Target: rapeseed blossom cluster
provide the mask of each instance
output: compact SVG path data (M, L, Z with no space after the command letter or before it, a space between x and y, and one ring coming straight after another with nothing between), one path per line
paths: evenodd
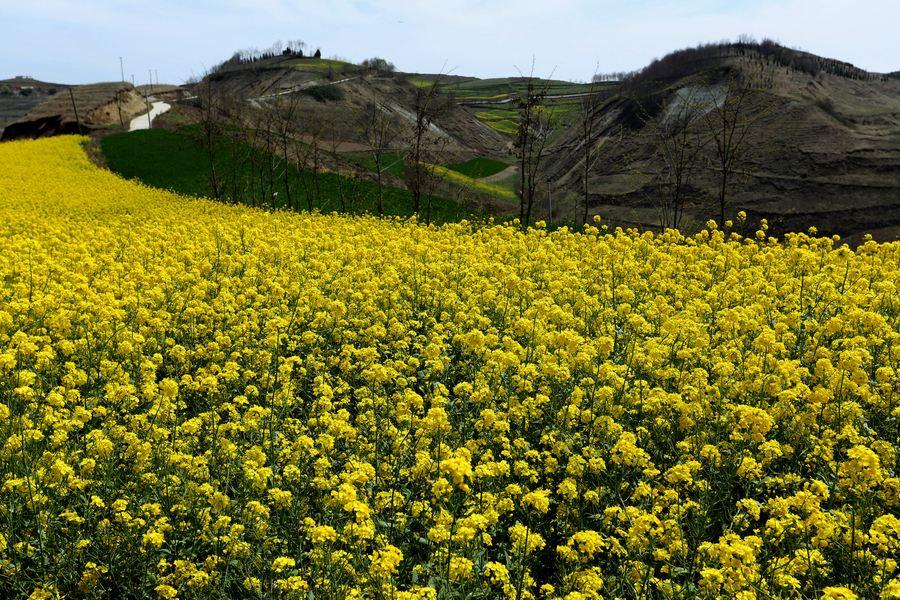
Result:
M866 243L854 250L803 234L772 241L763 230L748 238L712 227L693 236L586 228L583 232L458 224L438 228L375 218L265 212L186 198L123 180L90 164L75 136L0 145L0 583L4 597L497 598L900 598L900 480L897 475L900 426L900 244Z

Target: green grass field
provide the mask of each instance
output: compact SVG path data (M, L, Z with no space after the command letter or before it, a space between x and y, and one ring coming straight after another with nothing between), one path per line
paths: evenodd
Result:
M508 163L485 157L477 157L464 162L447 165L434 165L434 173L449 187L455 189L464 189L475 193L509 201L515 199L511 193L515 188L516 178L495 183L484 182L479 179L501 172L508 167ZM403 154L398 152L390 152L383 155L384 173L401 179L405 177L406 162ZM367 153L352 153L343 155L365 169L374 172L375 167L373 157Z
M460 101L465 103L476 110L475 116L484 123L499 132L508 135L515 135L517 131L517 114L515 103L497 104L496 101L513 98L525 92L527 85L527 78L496 78L492 79L452 78L442 85L444 92L453 94ZM557 80L545 80L539 79L536 83L537 88L545 91L548 96L557 96L584 93L590 90L590 85ZM553 110L554 116L564 124L569 124L576 115L579 107L579 97L573 98L548 98L544 104ZM436 76L430 75L417 75L410 81L417 86L428 86ZM595 91L618 84L605 82L594 87Z
M503 185L488 183L476 178L471 177L450 168L439 165L432 165L435 174L445 181L457 187L465 189L475 193L490 196L510 202L517 202L517 197L514 191Z
M382 157L382 163L383 173L402 180L405 176L406 163L403 153L397 152L386 152ZM343 156L371 172L375 172L375 160L371 153L365 152L355 152L351 153L344 153Z
M301 70L305 70L319 72L325 72L331 67L335 72L339 72L343 69L348 70L358 70L357 66L347 62L333 59L297 58L275 65L280 68L289 67Z
M148 185L198 197L211 197L210 164L207 153L196 144L188 127L177 131L154 129L109 135L101 140L101 148L107 164L111 170L126 178L136 178ZM325 212L340 210L340 189L351 190L354 200L351 213L372 213L376 212L377 184L368 180L352 180L327 171L319 174L319 197L313 208ZM434 196L431 200L431 221L438 223L485 217L445 198ZM410 193L404 189L387 186L384 190L385 215L412 216L412 202ZM288 177L288 185L300 206L306 207L305 190L311 189L311 172L290 167ZM216 151L215 163L220 175L229 171L229 149L223 146ZM252 175L249 167L245 166L237 175L240 189L248 184ZM282 181L275 183L281 203L288 197ZM275 208L287 208L275 203Z
M508 135L516 135L518 128L518 111L513 103L498 105L486 104L476 105L475 117L495 130ZM560 125L570 125L576 121L581 106L578 98L564 98L562 99L550 99L545 102L544 106L551 110L554 118Z
M449 83L444 86L446 90L454 92L460 99L469 100L501 99L522 93L527 89L527 80L522 78L497 78L479 80L475 79ZM547 95L560 95L581 93L589 90L589 85L555 80L539 80L535 83L540 90L546 88Z
M482 157L477 157L464 162L449 165L449 168L472 178L482 178L494 175L502 171L508 167L507 163L498 160Z
M441 85L444 90L455 95L461 100L469 100L473 101L505 98L524 92L527 86L527 79L519 77L482 79L462 77L444 77ZM575 94L589 90L589 84L574 83L566 81L537 79L535 84L540 88L546 86L546 90L549 95ZM426 74L417 74L409 78L410 83L419 87L431 85L437 76Z
M480 110L475 113L476 118L497 131L507 135L515 135L518 129L517 116L516 111L511 108L491 108L487 110Z

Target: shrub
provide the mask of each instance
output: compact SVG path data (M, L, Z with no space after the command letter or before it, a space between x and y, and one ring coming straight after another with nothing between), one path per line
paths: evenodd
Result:
M302 90L303 94L311 97L321 102L336 101L341 101L344 97L344 93L342 89L335 85L317 85L312 87Z
M373 57L365 60L360 65L367 70L379 73L393 73L396 69L395 65L385 59L377 57Z

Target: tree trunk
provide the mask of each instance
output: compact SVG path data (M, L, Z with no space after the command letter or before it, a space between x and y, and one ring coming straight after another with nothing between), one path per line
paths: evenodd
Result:
M381 160L379 155L376 159L376 171L377 177L378 195L378 199L377 208L379 216L384 216L383 197L382 170L381 165Z
M727 171L723 168L720 184L719 213L719 226L724 227L725 218L726 200L727 178Z
M293 205L290 184L289 180L290 174L288 150L288 145L286 137L283 143L284 175L284 184L287 206L292 209Z

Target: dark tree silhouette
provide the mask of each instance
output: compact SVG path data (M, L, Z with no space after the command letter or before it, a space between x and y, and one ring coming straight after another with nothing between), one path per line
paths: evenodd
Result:
M517 98L518 116L518 124L515 145L520 171L520 183L518 192L520 204L519 219L523 229L529 226L540 176L539 175L552 127L552 113L544 107L544 100L549 89L550 79L540 80L534 76L534 62L528 76L523 76L524 87Z

